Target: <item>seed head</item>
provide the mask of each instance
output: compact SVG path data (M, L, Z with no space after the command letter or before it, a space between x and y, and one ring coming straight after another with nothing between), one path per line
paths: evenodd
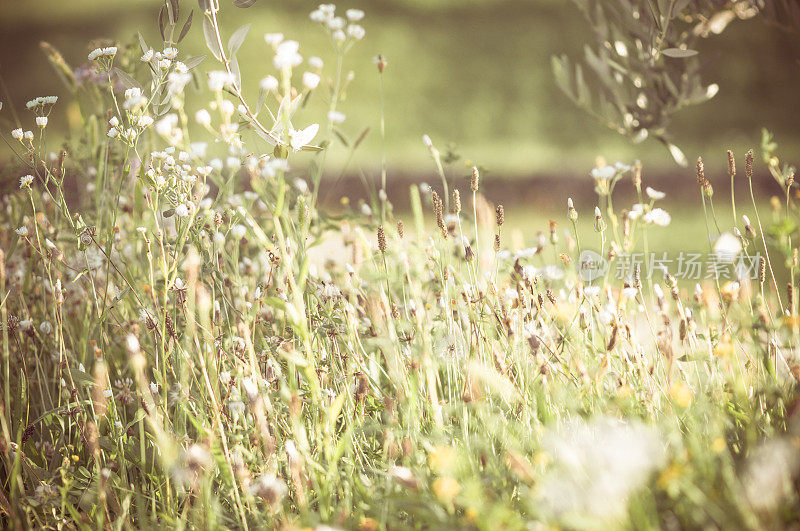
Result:
M748 178L752 178L753 172L753 168L754 158L752 148L747 153L745 159L745 173Z
M697 164L697 178L698 184L703 188L707 182L704 171L704 164L701 157L698 157Z
M495 234L494 241L494 250L495 252L499 252L501 247L501 241L500 236L499 234Z
M385 253L387 248L386 235L383 226L379 226L377 231L378 245L380 251Z
M397 228L398 236L402 239L404 236L404 225L402 221L403 220L401 220L397 222Z
M470 182L470 187L473 192L477 192L479 185L479 172L477 167L473 166L472 170L472 174Z
M759 263L759 281L761 285L763 285L766 279L766 261L764 257L761 257Z
M498 227L502 226L504 222L504 209L503 205L498 205L496 208L496 223Z
M467 262L471 262L475 259L475 255L474 252L469 244L468 243L465 247L465 258Z
M453 202L452 209L454 214L460 214L461 210L461 204L460 193L457 189L453 191Z
M443 214L443 204L437 192L433 191L431 197L434 211L437 221L437 225L443 230L445 230Z
M734 177L736 173L735 160L732 150L727 150L728 164L728 172L731 178L733 178Z

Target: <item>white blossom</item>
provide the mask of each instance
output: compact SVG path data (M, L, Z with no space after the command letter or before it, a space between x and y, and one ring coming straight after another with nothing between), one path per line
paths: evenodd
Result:
M357 9L348 9L346 12L346 16L349 21L354 22L359 21L363 19L365 15L364 11Z
M197 123L203 126L209 126L211 122L211 117L209 112L205 109L199 109L195 115L195 119Z
M273 47L277 47L284 39L283 33L268 33L264 35L264 39L267 44Z
M651 187L647 187L645 191L648 197L653 200L660 200L665 198L666 194L663 192L656 190Z
M305 72L302 77L302 81L304 86L310 90L316 89L320 82L320 75L310 72Z
M664 210L660 208L655 208L644 215L642 219L645 223L658 225L659 226L665 226L669 225L671 221L671 217L669 213Z
M271 92L277 90L279 86L278 79L271 75L269 75L261 80L260 84L260 88L266 92Z
M299 42L292 40L281 42L277 47L273 63L276 69L281 70L293 68L300 65L302 62L302 56L298 53L299 49Z

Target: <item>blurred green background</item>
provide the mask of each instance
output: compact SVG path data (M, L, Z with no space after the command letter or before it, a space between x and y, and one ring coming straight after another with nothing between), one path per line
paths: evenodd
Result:
M550 68L551 55L565 53L580 60L584 44L592 42L590 27L570 1L562 0L364 0L338 5L339 9L364 8L367 37L348 55L345 67L357 73L341 110L348 115L343 129L354 137L367 125L373 129L346 172L374 175L379 170L381 147L378 126L380 103L378 74L372 59L381 52L390 64L384 75L386 101L387 149L390 176L430 178L433 168L420 137L427 132L442 150L452 141L462 156L490 169L487 178L585 177L599 155L610 161L641 159L648 173L688 183L693 170L677 167L662 145L652 140L635 146L573 106L554 84ZM703 40L699 49L705 65L704 82L720 84L720 93L711 102L680 112L673 125L674 140L691 160L703 153L709 173L722 172L728 146L743 154L747 147L759 147L761 126L773 130L787 159L800 154L798 129L800 54L797 36L783 33L757 20L733 22L723 35ZM153 46L159 41L156 19L161 0L31 0L6 2L0 8L0 69L5 85L2 93L4 125L10 125L10 103L24 120L33 121L23 106L28 99L41 95L66 93L38 45L44 39L60 50L73 68L85 62L91 39L106 38L132 44L139 29ZM301 42L301 54L322 56L330 74L334 57L325 33L307 18L318 2L291 0L261 0L248 10L234 8L230 0L222 0L221 22L227 35L243 24L252 24L248 38L239 54L245 92L255 98L259 80L274 69L262 34L279 31ZM181 20L194 8L196 22L180 50L187 55L206 53L196 2L183 0ZM59 104L50 119L55 133L66 124L65 106ZM329 173L337 176L344 167L344 152L331 153ZM307 112L308 122L321 119L314 106ZM217 69L210 55L200 70ZM9 160L6 146L0 149L0 161ZM319 96L316 109L323 108Z

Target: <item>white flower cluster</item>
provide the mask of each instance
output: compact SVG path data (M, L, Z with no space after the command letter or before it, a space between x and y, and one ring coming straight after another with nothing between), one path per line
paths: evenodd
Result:
M275 48L275 56L273 60L274 67L278 70L289 70L298 66L302 63L303 59L299 52L299 42L292 40L280 42Z
M221 92L226 86L230 86L235 83L235 79L233 75L226 71L212 71L208 73L208 88L214 92Z
M590 176L596 180L609 180L615 177L631 170L631 166L618 162L613 165L605 165L591 169Z
M159 52L149 48L140 58L141 61L153 65L158 71L166 72L170 70L170 67L174 65L175 72L181 73L185 73L189 70L184 63L176 60L178 55L178 50L173 47L166 47L163 51Z
M652 208L646 204L638 203L633 205L626 215L628 219L633 220L640 219L645 223L660 226L668 226L671 221L671 215L665 210L661 208ZM651 189L652 191L662 195L660 196L656 195L656 197L650 196L653 200L662 198L664 194Z
M91 51L88 55L88 60L93 61L97 60L101 58L112 58L116 55L117 51L117 47L111 47L97 48Z
M58 98L57 96L46 96L44 97L38 97L31 100L26 103L26 107L30 110L48 109L48 108L57 102Z
M26 141L30 142L34 139L34 135L32 131L25 131L21 128L17 128L11 131L11 137L22 142Z
M311 20L320 24L330 33L334 41L338 43L343 43L349 39L356 41L363 39L365 35L365 31L363 27L356 23L364 19L364 11L356 9L350 9L345 12L345 17L336 16L335 11L336 7L332 4L322 4L309 15Z
M31 183L34 181L34 177L31 175L25 175L20 178L20 189L28 187L30 187Z
M110 138L119 138L130 142L134 142L142 130L154 124L154 119L148 115L144 113L148 100L142 93L141 89L136 86L125 91L123 104L130 127L126 129L119 117L113 116L109 119L108 124L107 136Z

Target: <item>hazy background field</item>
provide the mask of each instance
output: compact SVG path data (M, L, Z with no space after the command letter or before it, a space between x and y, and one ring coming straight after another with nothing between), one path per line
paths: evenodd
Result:
M433 179L433 167L419 138L428 133L441 149L454 142L460 155L487 168L484 183L496 182L503 195L549 205L555 188L536 184L563 182L567 190L576 190L574 178L585 179L598 155L610 161L641 159L648 174L667 192L680 192L693 182L691 169L678 168L661 144L651 140L635 147L573 106L552 81L550 56L565 53L578 60L592 38L588 25L571 2L564 0L365 0L339 5L341 9L353 7L365 9L367 38L356 46L344 66L357 74L342 108L348 118L343 130L354 137L367 125L373 129L351 164L345 168L343 150L331 152L329 174L377 178L380 163L379 110L379 78L372 59L379 52L390 62L385 77L388 158L390 182ZM757 20L733 23L723 35L705 40L699 49L705 62L705 81L719 83L721 92L709 103L680 112L673 126L675 141L691 159L704 154L709 175L724 180L724 150L730 146L742 155L747 147L759 147L761 126L773 130L787 159L799 153L798 103L797 88L800 84L800 49L796 39ZM107 38L134 45L137 29L152 43L159 41L156 20L160 0L40 0L4 2L0 19L0 72L2 76L3 128L10 128L10 105L27 121L23 103L34 96L66 93L38 46L44 39L61 50L72 67L85 62L92 38ZM319 2L291 0L261 1L248 10L237 9L225 0L221 19L228 34L245 23L252 24L248 39L239 54L247 94L255 95L260 78L272 71L270 56L262 38L264 33L279 31L300 42L303 56L320 55L331 72L333 56L325 36L306 16ZM180 47L189 55L205 53L198 12L193 29ZM67 105L58 104L51 121L53 132L63 133L69 120ZM197 3L184 0L182 20ZM0 148L0 162L11 158L5 145ZM451 171L467 173L463 161ZM212 57L200 69L215 69ZM591 203L591 187L586 183L587 199Z

